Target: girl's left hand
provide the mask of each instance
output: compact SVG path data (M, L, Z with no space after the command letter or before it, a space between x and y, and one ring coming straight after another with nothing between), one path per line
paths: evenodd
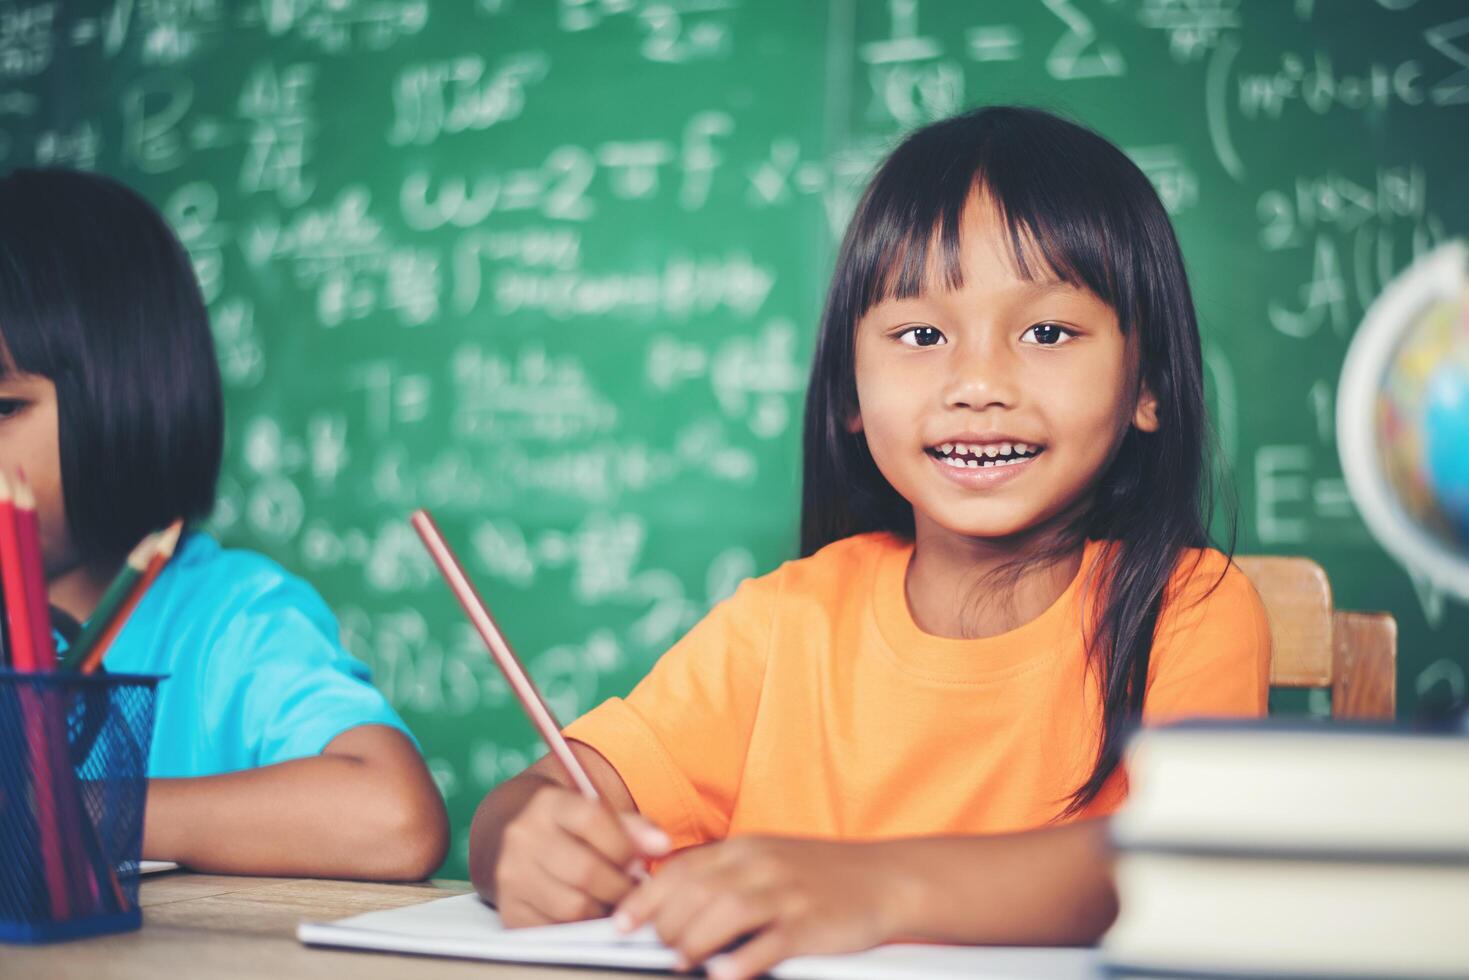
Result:
M679 953L681 971L703 964L713 980L756 977L784 959L797 955L859 951L896 938L902 930L901 872L883 858L884 845L767 837L740 837L681 852L621 902L614 919L625 932L651 921L664 943ZM743 938L735 950L721 954L722 949Z

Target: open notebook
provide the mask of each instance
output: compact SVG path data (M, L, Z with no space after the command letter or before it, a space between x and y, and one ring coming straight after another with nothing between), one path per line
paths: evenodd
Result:
M298 939L308 944L405 953L529 963L670 971L675 956L647 929L622 937L607 919L517 930L504 929L497 914L472 893L395 909L367 913L329 923L304 922L297 928ZM1085 980L1100 976L1095 952L1087 949L968 947L902 944L847 955L799 957L785 962L771 972L774 977L796 980L861 977L865 980L909 980L914 977Z

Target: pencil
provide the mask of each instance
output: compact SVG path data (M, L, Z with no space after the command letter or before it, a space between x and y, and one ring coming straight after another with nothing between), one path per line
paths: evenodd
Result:
M0 669L14 668L11 652L12 648L8 621L3 612L3 582L0 582ZM3 569L0 569L0 577L3 577Z
M148 534L128 555L122 568L112 580L76 641L67 652L61 663L62 670L76 670L128 598L135 584L146 572L150 559L157 549L160 535Z
M19 470L14 483L13 494L16 530L19 546L23 583L27 599L31 638L36 669L53 671L56 666L55 644L50 625L50 613L44 564L40 543L39 527L35 496L23 470Z
M16 671L34 670L35 666L30 631L30 607L24 583L11 484L4 472L0 469L0 578L3 582L4 607L11 643L11 659Z
M566 776L584 798L608 806L561 733L559 724L497 625L485 604L431 516L425 508L411 514L411 522L464 611L476 629L524 710ZM648 878L648 866L640 858L631 868L632 877L641 880Z
M52 753L53 794L64 840L72 845L66 848L63 869L69 883L71 900L77 913L86 912L89 895L93 911L100 909L99 903L104 898L103 877L109 878L111 897L120 903L119 912L128 906L110 863L102 857L102 850L84 806L72 767L65 721L67 704L59 687L48 693L55 699L43 713L43 722L48 728L46 742ZM13 487L14 511L21 562L22 580L28 600L31 637L38 669L54 670L56 665L55 643L50 624L50 609L35 494L23 470L18 471Z
M571 782L585 798L597 801L600 797L593 783L561 734L558 722L505 639L482 600L427 510L421 509L413 513L411 521L449 586L478 632L526 713Z
M93 673L100 665L108 650L149 588L172 556L180 539L184 523L180 518L162 532L148 562L146 569L131 588L125 600L105 626L100 636L87 652L79 669L84 673Z
M69 916L71 909L67 870L62 855L61 836L55 781L56 746L52 737L56 727L48 722L46 692L18 681L28 757L34 788L34 813L45 887L53 919L60 920ZM12 659L17 671L35 672L37 667L32 631L32 615L12 484L0 469L0 575L3 579L4 606L12 644ZM44 574L40 586L44 593ZM59 749L65 752L64 740Z
M68 703L64 687L53 687L43 693L42 723L46 726L45 746L51 753L50 780L61 834L63 866L73 913L82 914L88 910L88 895L94 908L101 894L97 874L78 849L85 849L88 836L93 830L84 812L70 757L66 720ZM56 650L51 626L50 609L36 498L24 470L19 469L13 482L14 513L20 553L22 579L28 604L31 638L37 670L50 672L56 669Z

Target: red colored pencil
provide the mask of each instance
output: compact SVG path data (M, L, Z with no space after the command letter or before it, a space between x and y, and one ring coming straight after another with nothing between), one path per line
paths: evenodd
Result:
M50 671L56 668L55 644L50 625L50 614L45 571L41 548L35 495L22 469L14 481L13 495L15 518L22 570L22 577L28 604L31 638L36 669Z
M85 857L84 834L94 833L83 808L71 764L66 723L67 701L60 686L46 691L42 722L46 727L45 747L51 752L50 774L61 835L63 864L74 914L80 915L96 908L101 888L97 874ZM28 606L34 662L38 671L54 672L56 668L56 650L51 625L49 600L35 494L23 469L18 469L13 484L14 510L22 572Z
M55 755L44 690L23 686L18 692L22 704L30 769L34 783L35 818L48 897L53 920L69 918L71 907L67 870L62 855L60 826L53 766ZM4 604L12 642L12 659L18 671L37 671L32 625L32 610L11 483L0 470L0 573L3 577Z
M86 813L71 767L65 719L67 701L60 696L63 688L55 688L42 720L47 727L46 744L53 754L50 773L63 839L72 845L63 849L63 871L68 876L75 913L83 915L86 910L100 911L104 874L120 912L129 907L114 870L97 842L88 849L84 835L90 835L95 843L95 832ZM13 490L15 518L22 573L30 615L30 629L37 669L55 671L56 653L50 622L50 610L35 495L23 470L18 471ZM88 852L95 852L95 858L87 859Z
M16 671L36 670L30 627L30 605L23 576L11 483L0 469L0 574L3 578L4 605L12 643L11 658Z

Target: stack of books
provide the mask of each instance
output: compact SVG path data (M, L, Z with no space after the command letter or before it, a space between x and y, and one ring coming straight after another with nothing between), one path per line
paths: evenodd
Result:
M1202 722L1139 732L1129 748L1130 799L1113 820L1120 915L1101 945L1108 971L1120 976L1469 977L1469 738L1374 728Z

